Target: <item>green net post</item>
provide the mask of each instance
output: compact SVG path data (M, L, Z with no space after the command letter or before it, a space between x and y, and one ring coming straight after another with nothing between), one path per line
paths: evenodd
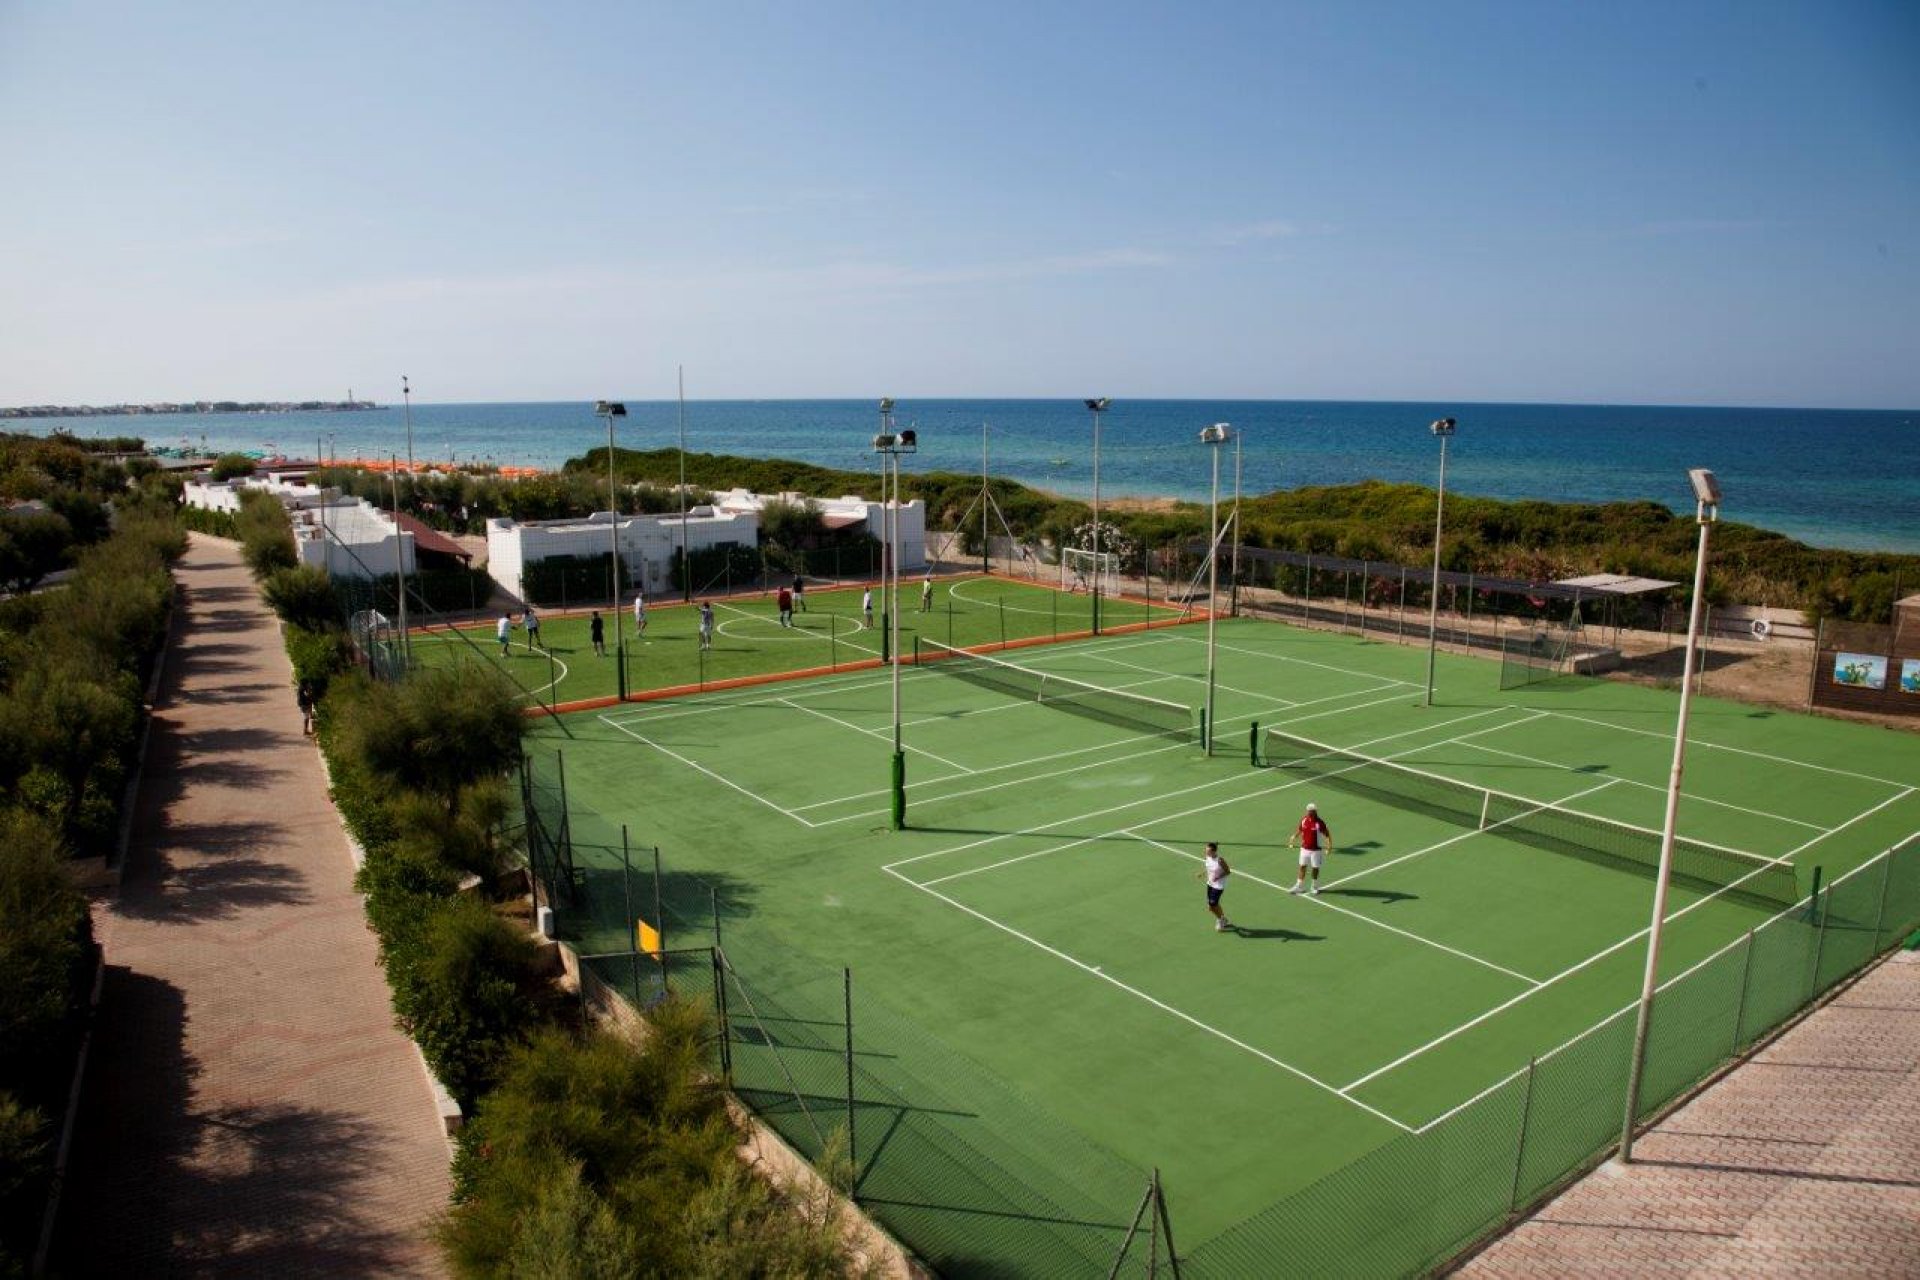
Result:
M1813 869L1812 878L1805 918L1808 923L1817 923L1818 917L1823 875L1823 866L1817 863Z
M1249 752L1249 763L1256 768L1260 764L1258 751L1259 735L1259 721L1253 721L1249 728L1248 748Z
M616 687L618 700L625 702L628 691L626 665L626 655L624 639L616 644Z
M880 661L885 664L891 661L890 645L891 628L889 615L888 611L883 609L880 616Z
M1516 1143L1516 1152L1513 1180L1509 1198L1509 1214L1517 1213L1520 1207L1527 1132L1531 1116L1534 1083L1538 1060L1537 1056L1530 1059L1523 1088L1522 1103Z
M1202 707L1199 712L1200 738L1200 743L1204 750L1209 748L1211 743L1211 726L1208 721L1206 708Z
M1745 941L1741 977L1733 1019L1733 1036L1729 1056L1737 1055L1743 1040L1742 1034L1748 987L1750 981L1755 930L1748 930Z
M891 775L891 828L896 831L905 829L906 798L905 787L905 755L902 750L892 754Z
M1819 972L1825 944L1827 919L1829 912L1820 908L1818 890L1814 898L1818 921L1816 940L1809 975L1807 1000L1811 1001L1819 993ZM1820 876L1820 867L1816 866L1815 879L1817 886ZM1829 887L1828 892L1830 897L1831 891Z

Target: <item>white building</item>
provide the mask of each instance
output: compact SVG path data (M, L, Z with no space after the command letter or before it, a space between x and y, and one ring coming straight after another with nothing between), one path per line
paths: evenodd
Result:
M714 506L721 511L759 512L766 504L777 501L795 505L805 503L818 512L825 528L836 531L858 526L878 542L885 544L887 503L871 502L857 495L823 499L792 493L762 495L743 489L734 489L715 494ZM926 564L925 503L915 500L899 506L900 563L904 571L920 570Z
M243 492L258 491L274 495L288 511L299 563L320 568L332 575L349 578L373 578L428 569L453 567L470 561L470 554L455 541L403 513L396 524L394 516L363 499L343 497L338 490L306 484L304 472L272 472L222 482L188 481L182 493L187 506L237 514Z
M524 600L523 573L528 566L552 558L593 558L606 555L616 539L629 587L638 584L651 595L671 592L673 561L681 546L683 520L680 514L630 515L597 512L584 519L519 522L506 517L488 520L488 573L509 593ZM718 511L709 506L691 507L685 519L685 541L690 554L729 544L747 548L758 547L758 513L750 510Z

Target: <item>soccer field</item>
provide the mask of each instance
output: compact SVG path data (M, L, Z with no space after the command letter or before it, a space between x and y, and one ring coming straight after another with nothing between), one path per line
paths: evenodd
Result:
M862 587L809 589L791 627L781 627L774 593L714 596L715 634L711 650L699 648L697 608L677 601L653 601L644 633L636 635L629 606L618 619L602 609L606 655L595 654L590 641L588 612L540 613L543 648L530 647L517 613L503 655L491 620L453 628L415 630L411 638L413 661L432 667L484 661L508 675L529 705L559 706L617 696L620 651L624 650L628 691L710 687L770 673L855 667L877 663L883 654L884 592L874 587L874 627L867 630L861 609ZM922 610L922 578L907 576L901 581L903 648L910 652L916 635L963 647L1078 634L1092 630L1091 597L1006 578L970 575L936 578L930 607ZM1103 631L1175 623L1188 615L1182 608L1130 598L1101 600Z
M1080 683L1194 707L1203 700L1207 634L1193 625L999 654L1055 682L1024 698L963 678L964 660L908 667L901 679L909 829L887 829L892 696L886 671L872 670L572 714L542 727L531 766L546 787L563 775L579 895L560 917L582 954L629 951L633 917L650 915L651 876L622 879L619 831L665 866L668 948L721 944L737 975L733 1068L744 1095L810 1156L844 1120L842 967L853 973L855 1167L866 1206L944 1272L1103 1274L1156 1167L1182 1254L1198 1274L1251 1274L1284 1249L1304 1270L1402 1271L1462 1242L1445 1219L1542 1190L1616 1131L1642 966L1675 712L1672 694L1575 677L1501 693L1492 662L1442 654L1435 706L1422 706L1423 651L1244 619L1219 624L1214 754L1145 714L1060 697ZM1656 1017L1646 1105L1658 1104L1886 942L1920 910L1920 857L1874 859L1920 829L1920 738L1705 698L1696 701L1661 974L1676 983ZM1317 896L1288 894L1297 863L1287 838L1310 800L1335 837ZM1223 904L1236 928L1215 932L1196 873L1205 841L1218 841L1234 870ZM1409 1224L1408 1195L1424 1205L1474 1200ZM1820 911L1803 902L1817 869L1828 890Z

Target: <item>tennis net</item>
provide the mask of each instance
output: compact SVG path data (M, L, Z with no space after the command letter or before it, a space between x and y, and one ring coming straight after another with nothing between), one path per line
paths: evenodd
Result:
M1335 787L1474 829L1485 830L1546 851L1571 855L1599 864L1649 874L1657 874L1662 838L1660 832L1473 785L1405 765L1334 748L1271 728L1258 741L1256 764L1297 771ZM1773 910L1799 902L1793 863L1681 837L1675 841L1672 878L1701 891L1721 891Z
M930 672L954 677L1021 699L1125 728L1197 741L1197 711L1186 705L1095 685L916 637L914 663Z

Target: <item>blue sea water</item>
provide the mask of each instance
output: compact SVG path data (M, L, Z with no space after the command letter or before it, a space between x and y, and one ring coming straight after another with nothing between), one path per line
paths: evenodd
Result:
M1723 516L1822 546L1920 552L1920 412L1685 407L1274 401L1120 401L1103 416L1100 484L1105 495L1205 498L1211 473L1198 429L1223 420L1242 432L1245 493L1377 479L1433 484L1438 451L1427 425L1438 416L1454 416L1459 425L1448 455L1448 492L1506 498L1590 501L1650 499L1690 513L1689 467L1711 467L1725 490ZM1092 489L1091 417L1077 400L931 400L899 402L895 425L917 427L921 450L906 468L978 471L985 425L990 471L1059 493L1085 497ZM99 435L140 434L156 445L188 443L217 450L273 448L292 456L384 456L407 452L403 411L395 406L364 412L44 419L5 426ZM853 470L875 465L867 443L879 424L874 401L692 401L684 410L689 450L790 458ZM604 442L604 427L587 402L417 405L411 410L416 457L551 466ZM626 401L630 415L618 430L622 447L667 447L678 441L675 403ZM1223 486L1231 486L1231 455L1223 457Z

